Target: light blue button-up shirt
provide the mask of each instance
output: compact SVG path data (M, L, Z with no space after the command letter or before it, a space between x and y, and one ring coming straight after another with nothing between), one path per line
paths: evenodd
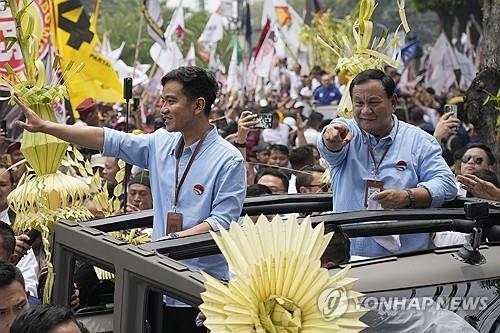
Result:
M208 134L185 179L180 191L176 211L183 214L183 230L189 229L205 221L209 223L212 229L216 231L221 227L227 229L231 221L237 221L240 215L246 193L246 174L244 160L240 152L232 145L218 135L215 127ZM170 133L164 129L160 129L151 134L138 135L128 134L110 129L104 127L104 140L103 155L117 157L129 163L149 170L154 209L154 218L152 240L160 238L166 235L166 217L168 212L172 210L175 190L176 151L179 147L182 137L181 133L177 132ZM183 261L187 266L204 270L219 278L228 279L228 269L227 264L222 255L213 255ZM179 181L184 171L186 166L198 142L185 147L180 161L179 172Z
M369 137L378 164L387 145L391 145L379 169L379 175L375 174L375 167L363 135L355 120L351 120L340 118L333 120L332 124L337 123L346 124L353 135L352 141L337 152L330 151L323 142L322 135L318 140L318 148L322 156L330 164L333 189L333 207L335 212L343 212L365 210L365 188L367 180L380 180L384 182L384 189L403 189L419 187L425 187L429 192L432 198L431 207L439 207L446 201L452 200L456 195L457 191L453 174L442 157L441 147L431 135L416 127L398 120L393 114L394 126L389 135L383 138L378 143L374 136L365 132ZM351 238L351 255L374 256L390 255L391 253L370 238ZM428 234L401 235L401 252L411 251L428 247L430 240Z

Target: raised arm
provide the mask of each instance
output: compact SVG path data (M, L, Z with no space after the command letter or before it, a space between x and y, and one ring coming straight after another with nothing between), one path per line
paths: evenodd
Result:
M34 111L29 108L16 96L13 96L26 118L26 122L16 121L16 125L30 132L39 132L51 135L76 145L96 150L102 150L104 142L104 132L102 128L90 126L75 126L56 123L41 119Z

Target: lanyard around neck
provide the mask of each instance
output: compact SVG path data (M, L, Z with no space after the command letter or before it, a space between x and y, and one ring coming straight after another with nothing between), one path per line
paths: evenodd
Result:
M191 156L185 169L179 182L179 174L179 168L180 160L184 147L184 140L183 138L176 154L176 170L175 174L176 180L175 193L173 206L175 211L176 206L177 206L180 189L183 184L193 162L199 152L204 141L211 129L207 130L200 139L194 151Z
M392 146L393 142L392 142L386 146L381 157L380 161L377 163L374 150L373 150L369 136L365 133L365 131L361 129L361 132L365 139L367 144L369 153L374 165L375 171L375 175L379 175L379 169L391 146ZM396 125L396 135L393 137L395 138L399 129L399 121Z

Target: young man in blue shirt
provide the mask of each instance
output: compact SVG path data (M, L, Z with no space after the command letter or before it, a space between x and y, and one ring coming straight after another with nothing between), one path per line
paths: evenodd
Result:
M165 236L173 238L187 236L228 227L231 221L237 221L241 212L246 192L246 173L244 160L240 152L230 143L218 135L216 128L209 123L208 116L217 93L218 86L214 76L203 69L194 67L181 67L166 74L162 79L162 95L163 105L161 109L165 127L151 134L141 135L128 134L107 128L70 126L41 120L33 111L25 107L17 100L27 119L26 123L18 122L18 126L32 132L44 132L80 146L102 151L103 156L115 156L129 163L149 170L153 200L154 219L152 240L156 240ZM167 298L168 305L166 315L172 320L167 323L169 330L181 332L198 332L197 328L190 326L183 326L183 317L193 326L197 312L190 308L176 309L183 304ZM228 269L227 264L221 255L214 255L184 261L188 266L204 270L219 278L228 278Z

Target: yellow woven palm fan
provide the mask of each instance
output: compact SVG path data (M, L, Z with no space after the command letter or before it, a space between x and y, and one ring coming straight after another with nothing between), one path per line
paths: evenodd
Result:
M204 272L206 292L202 293L203 304L199 307L206 317L204 324L213 332L255 332L260 333L273 332L277 333L314 332L356 332L366 327L359 319L366 311L356 304L362 295L351 289L356 280L346 277L348 267L334 276L329 276L328 270L320 267L320 257L334 234L324 235L323 223L313 228L308 217L300 226L295 217L283 222L277 215L271 223L262 215L255 224L247 216L242 226L232 222L229 231L221 230L220 236L211 233L235 276L227 286ZM336 304L334 309L328 308L329 304ZM336 300L332 303L332 296Z
M342 36L342 40L337 40L334 36L327 38L316 36L322 45L328 48L339 58L336 69L342 71L346 71L350 74L351 78L345 87L349 87L352 79L361 72L368 69L383 69L384 63L397 68L400 62L398 55L400 50L396 50L399 41L398 28L393 38L387 41L386 36L379 36L373 37L373 23L371 19L377 5L374 0L360 0L358 17L354 23L352 29L352 36L350 40L348 36ZM339 115L348 118L352 118L352 104L349 89L345 89L342 97L337 109ZM398 9L402 26L407 33L410 29L405 14L405 0L397 0ZM392 50L393 56L385 55Z

